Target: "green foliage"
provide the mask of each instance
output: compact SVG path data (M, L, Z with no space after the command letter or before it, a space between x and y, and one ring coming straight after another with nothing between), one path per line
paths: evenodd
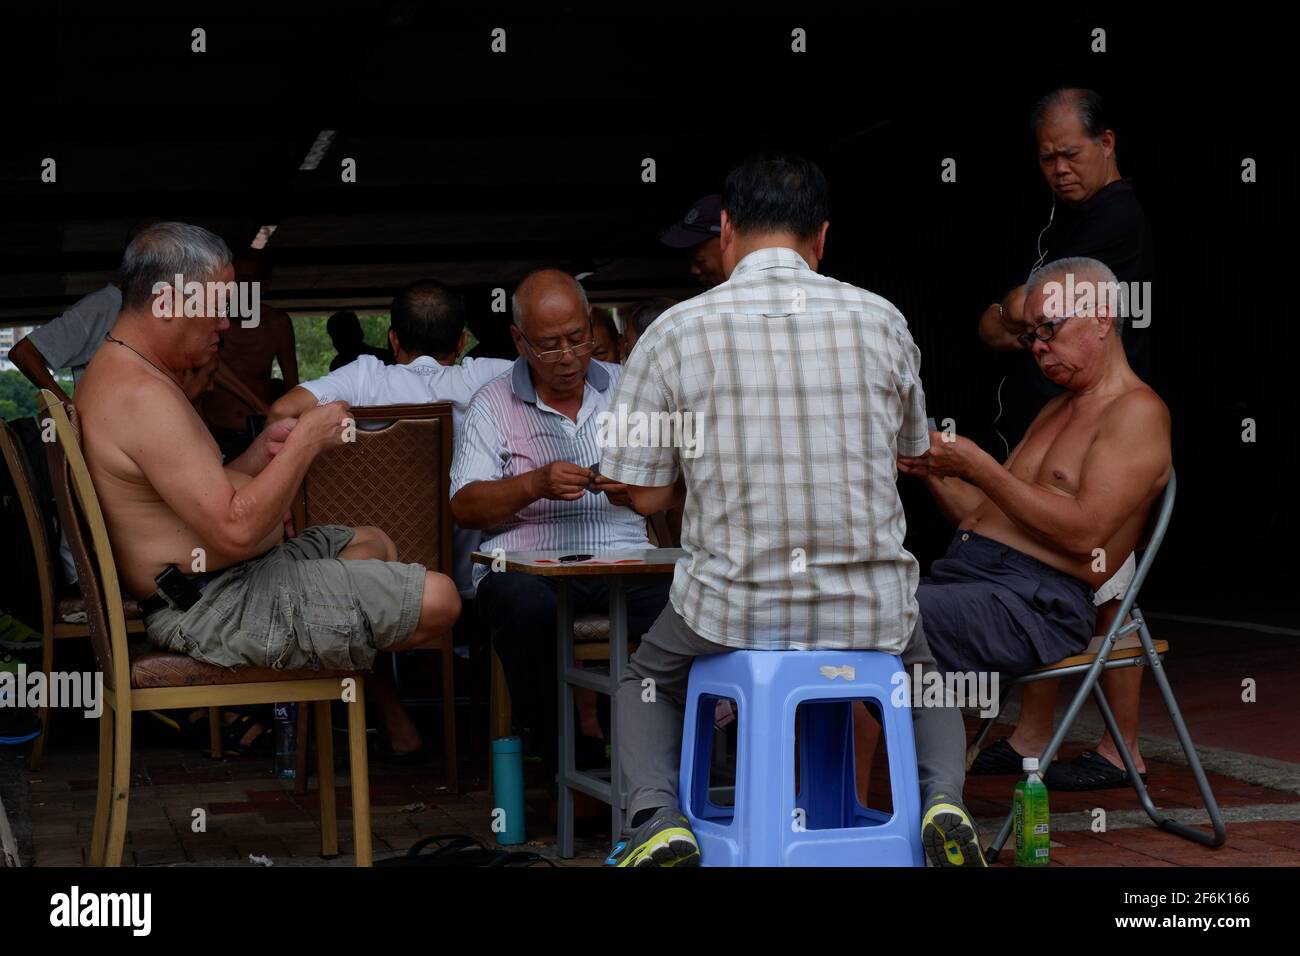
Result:
M37 409L37 388L29 382L21 372L15 369L0 371L0 418L7 420L35 416ZM72 395L73 388L71 380L55 379L68 396Z
M316 379L328 373L330 360L337 354L326 332L327 315L315 316L297 316L293 320L300 381L308 381ZM367 344L383 348L388 346L387 335L390 324L388 314L376 316L358 316Z

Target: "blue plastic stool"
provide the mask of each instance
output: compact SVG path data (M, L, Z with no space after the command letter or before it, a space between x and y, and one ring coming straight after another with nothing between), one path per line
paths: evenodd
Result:
M704 866L924 866L920 833L920 797L910 708L890 702L903 673L899 657L872 651L738 651L697 658L691 670L686 701L679 791L681 807L697 838ZM852 701L876 700L884 728L894 810L892 814L863 808L857 798L854 771ZM720 698L735 699L738 709L738 748L734 807L713 804L709 792L715 702ZM796 798L794 748L796 711L801 703L799 746L800 791Z

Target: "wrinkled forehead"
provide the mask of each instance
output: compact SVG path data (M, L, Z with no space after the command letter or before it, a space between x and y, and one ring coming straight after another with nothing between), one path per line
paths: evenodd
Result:
M1038 283L1036 288L1027 293L1022 312L1022 319L1031 326L1062 317L1071 311L1071 304L1066 299L1065 274L1048 276Z
M1040 153L1070 148L1091 141L1086 132L1075 108L1067 105L1058 105L1047 113L1035 131L1035 137Z
M556 285L534 293L525 304L521 317L524 333L531 339L564 336L585 330L588 324L588 317L576 290Z

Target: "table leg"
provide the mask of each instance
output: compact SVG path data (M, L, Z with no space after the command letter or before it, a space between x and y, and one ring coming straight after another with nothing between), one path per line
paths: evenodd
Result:
M557 621L559 701L559 772L557 776L558 803L557 810L557 839L559 857L572 858L574 854L574 801L573 792L569 785L572 775L576 772L574 703L573 688L564 675L574 666L573 628L574 617L571 590L566 579L560 577L557 588Z
M610 654L610 745L611 827L612 841L616 843L621 838L627 804L627 793L622 773L618 745L618 719L617 692L627 664L628 656L628 630L625 579L624 575L613 575L609 580Z

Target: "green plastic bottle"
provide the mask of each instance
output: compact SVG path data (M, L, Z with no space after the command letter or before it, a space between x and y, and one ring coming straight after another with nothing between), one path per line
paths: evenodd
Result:
M1023 769L1028 776L1016 784L1013 804L1014 810L1015 866L1044 866L1049 864L1050 831L1048 791L1039 773L1039 763L1037 758L1027 756L1023 761Z

